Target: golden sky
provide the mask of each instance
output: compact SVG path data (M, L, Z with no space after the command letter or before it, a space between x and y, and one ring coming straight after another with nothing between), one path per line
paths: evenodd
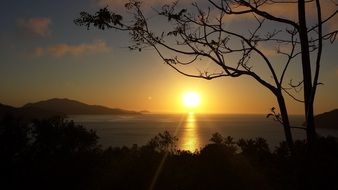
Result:
M211 113L268 113L271 107L277 107L276 100L270 92L248 77L232 78L222 78L209 81L198 79L188 78L179 74L164 64L152 49L139 52L132 52L128 50L129 38L127 34L111 31L88 30L74 25L73 20L83 10L96 10L107 2L102 0L44 1L37 4L30 0L26 1L13 0L4 4L0 9L3 15L0 19L2 27L0 34L0 103L16 106L21 106L26 103L49 99L54 97L75 99L90 104L96 104L133 110L148 110L152 112L178 112L187 111L182 102L182 95L189 91L196 91L201 96L201 104L195 110L196 112ZM338 56L337 52L338 46L336 42L332 44L327 44L324 48L320 81L324 84L319 87L315 105L316 114L338 108ZM299 103L295 103L291 98L287 98L290 114L302 114L303 106ZM281 7L275 7L273 12L277 14L283 13L292 17L292 9L282 9L288 12L281 11ZM235 18L229 22L229 27L239 27ZM295 74L299 78L297 67L289 74ZM337 22L332 22L327 27L337 27ZM325 10L332 9L324 5ZM160 27L157 22L154 27ZM267 53L272 50L267 47Z

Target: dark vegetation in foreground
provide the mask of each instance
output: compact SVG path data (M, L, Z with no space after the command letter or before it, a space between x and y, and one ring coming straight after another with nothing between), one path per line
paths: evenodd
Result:
M153 189L167 190L182 189L291 189L338 189L338 140L332 137L319 138L318 142L310 147L303 141L296 141L294 153L290 154L287 149L286 143L281 143L275 150L271 151L266 141L261 138L234 141L231 137L224 137L217 133L212 136L209 144L198 151L193 153L175 149L176 139L167 132L161 133L153 138L144 146L135 145L131 147L102 148L98 143L98 137L94 131L86 129L62 118L56 118L44 120L37 120L29 124L8 116L1 121L0 128L0 181L1 189L88 189L92 190L101 189L149 189L154 179L154 175L159 174ZM162 167L158 170L160 163L165 158Z

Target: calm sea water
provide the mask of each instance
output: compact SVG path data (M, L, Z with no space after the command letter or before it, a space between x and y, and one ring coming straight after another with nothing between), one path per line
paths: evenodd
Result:
M149 114L130 116L102 115L72 115L69 119L88 128L95 130L100 138L99 143L105 146L130 146L134 144L143 145L147 143L150 139L159 133L167 130L179 138L178 144L178 148L193 151L202 147L208 143L210 138L213 133L217 132L225 136L231 136L236 139L243 138L249 138L262 137L266 139L272 148L284 140L284 135L282 126L270 118L266 118L265 115L213 115L191 114L184 115L172 114ZM290 118L292 125L300 127L305 119L301 116L291 116ZM305 139L305 130L293 129L293 134L295 139ZM338 136L338 130L325 130L321 129L317 132L323 135L327 135Z

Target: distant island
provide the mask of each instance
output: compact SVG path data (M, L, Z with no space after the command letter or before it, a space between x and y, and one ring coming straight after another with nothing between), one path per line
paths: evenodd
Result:
M129 115L142 114L141 112L133 111L126 110L118 108L111 108L103 106L97 105L90 105L74 100L63 98L64 99L58 98L55 98L47 100L33 103L29 103L21 107L17 108L8 105L0 104L0 119L6 114L13 115L17 117L21 117L29 119L32 118L43 118L56 116L79 115L98 115L102 114L117 115Z
M139 112L143 114L147 114L152 113L150 111L146 110L142 110Z
M338 129L338 109L334 109L334 110L320 114L315 116L315 126L317 126L319 128L325 128Z

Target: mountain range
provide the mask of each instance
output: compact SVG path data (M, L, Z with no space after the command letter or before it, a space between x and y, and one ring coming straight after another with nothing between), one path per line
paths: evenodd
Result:
M141 114L141 112L132 111L116 108L111 108L103 106L97 105L90 105L74 100L66 99L55 98L47 100L32 103L28 103L21 107L17 108L8 105L0 104L0 119L6 114L10 114L15 116L29 119L32 118L43 118L56 116L79 115L84 115L105 114L118 115Z

